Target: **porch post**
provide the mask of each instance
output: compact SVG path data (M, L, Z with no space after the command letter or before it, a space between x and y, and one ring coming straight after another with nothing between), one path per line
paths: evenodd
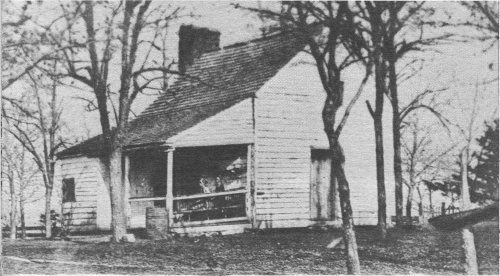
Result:
M166 205L168 220L168 227L170 227L173 223L173 156L174 150L175 149L171 148L167 150L167 169L166 198Z
M254 171L255 163L255 152L253 144L249 144L247 148L247 205L248 203L247 210L247 214L249 218L252 225L252 228L256 228L256 219L255 196L255 169Z

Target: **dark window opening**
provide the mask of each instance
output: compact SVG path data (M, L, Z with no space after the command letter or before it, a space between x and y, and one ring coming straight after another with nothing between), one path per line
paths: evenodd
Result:
M66 178L62 180L62 201L63 203L70 202L76 202L75 191L75 183L74 178Z

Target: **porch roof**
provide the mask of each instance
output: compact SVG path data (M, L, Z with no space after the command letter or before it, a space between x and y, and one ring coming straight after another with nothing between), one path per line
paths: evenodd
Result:
M229 46L217 51L205 53L187 70L185 76L180 76L176 82L160 96L136 118L129 123L126 147L147 144L163 143L171 137L230 107L243 100L252 96L305 46L289 33L280 33L262 38ZM88 155L95 155L102 152L102 139L99 135L60 152L58 156L63 157L81 154Z

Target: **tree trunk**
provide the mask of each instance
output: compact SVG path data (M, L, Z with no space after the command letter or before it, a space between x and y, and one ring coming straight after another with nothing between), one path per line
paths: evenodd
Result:
M396 219L396 225L400 225L402 220L403 212L403 187L402 168L401 145L401 137L400 128L401 126L399 110L399 105L397 87L397 78L395 66L395 61L391 61L395 57L391 57L391 60L389 63L389 88L391 97L392 113L392 121L393 143L393 149L394 153L393 158L393 164L395 184L395 197Z
M383 58L382 47L382 43L383 31L379 25L375 25L373 31L373 43L375 47L373 58L375 66L375 110L373 111L370 106L370 112L374 121L376 156L377 192L378 206L378 225L380 238L385 239L387 234L386 225L386 197L384 167L384 156L383 133L383 127L382 120L383 114L384 96L386 92L386 69L385 62Z
M127 226L125 208L125 202L124 204L125 194L124 183L122 173L122 156L120 148L115 148L111 154L109 160L110 185L110 189L112 217L112 226L113 242L120 242L125 234L127 233Z
M380 10L377 9L373 12L377 19L371 20L373 49L372 55L372 59L375 69L375 110L372 110L368 104L374 123L375 141L376 153L377 194L378 204L378 222L379 234L381 239L386 239L387 234L386 223L386 198L384 166L383 126L382 122L384 102L384 97L387 92L386 85L387 69L384 57L384 44L385 31L381 20L382 14Z
M423 207L423 197L419 186L416 187L419 197L418 209L419 211L419 223L423 224L426 219L426 216Z
M474 239L474 235L472 231L471 226L467 226L462 229L463 248L465 257L464 265L466 274L471 275L477 275L478 273L477 257L476 252ZM461 211L465 211L469 209L471 204L470 199L469 193L468 176L468 170L467 166L468 160L468 148L465 148L461 154L461 192L460 198L461 202Z
M409 187L408 192L406 208L406 216L407 218L410 222L411 224L412 211L412 207L413 195L414 189L413 187Z
M472 231L470 226L469 226L462 229L463 247L465 258L464 266L466 274L469 275L478 275L478 268L474 238L474 235Z
M127 232L127 220L125 207L125 184L123 172L122 155L120 144L118 137L118 135L113 139L110 132L106 131L104 136L107 137L104 141L106 150L109 154L101 159L105 171L104 174L104 181L109 189L109 193L111 205L111 219L112 241L115 242L121 242L124 236Z
M9 237L11 240L15 240L17 236L17 212L15 206L15 201L11 201L11 205L10 222L10 233Z
M341 145L335 139L331 139L333 143L331 144L332 160L332 173L336 174L332 181L337 180L343 224L343 235L345 246L346 261L348 272L348 274L360 274L360 266L358 254L357 245L352 214L352 208L350 200L350 193L349 184L346 178L344 167L345 159Z
M378 225L380 237L381 239L385 239L387 234L386 229L386 194L385 187L384 164L384 157L382 125L381 116L379 118L375 118L375 131L376 153L376 161L377 181L378 215Z
M20 208L20 214L21 232L21 238L24 239L26 238L26 230L25 217L25 213L24 198L20 198L19 206Z
M45 236L47 239L52 238L52 229L51 210L51 205L52 187L46 187L45 198Z
M402 173L401 147L399 127L399 121L397 126L393 121L393 144L394 156L393 160L394 164L395 188L396 224L400 226L403 213L403 200ZM393 117L397 116L393 113ZM398 115L397 115L399 120L399 113ZM394 121L397 118L393 118Z
M460 195L461 203L461 211L464 211L470 208L471 203L470 198L469 192L468 175L468 149L466 148L462 151L461 156L461 197Z
M12 175L12 171L8 173L10 173L11 177L9 177L10 195L11 202L10 211L10 239L15 240L17 235L17 212L16 207L17 203L15 191L15 187L14 180Z
M3 220L1 215L3 212L3 198L0 193L0 270L3 274L3 229L2 224L3 226ZM0 181L0 192L3 191L3 181Z
M346 263L348 274L360 274L360 266L353 220L352 213L352 207L350 201L350 194L349 185L344 171L345 157L341 146L338 139L338 134L335 130L335 123L336 113L341 104L341 100L343 97L343 84L338 78L332 87L333 91L327 94L322 114L324 129L328 138L332 161L331 168L331 181L330 185L338 184L338 190L342 215L343 235L345 246Z
M430 213L431 217L434 217L434 208L432 198L432 191L429 187L428 192L429 190L429 203Z

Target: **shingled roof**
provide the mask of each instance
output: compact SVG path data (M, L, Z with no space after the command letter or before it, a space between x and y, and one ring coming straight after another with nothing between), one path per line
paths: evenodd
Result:
M127 132L126 147L130 147L148 144L163 143L169 138L232 106L245 99L254 96L256 92L302 49L304 45L289 33L283 33L233 45L220 50L206 53L197 59L191 67L187 69L185 76L181 76L165 93L160 96L136 118L130 122ZM80 154L94 155L101 151L101 139L97 136L60 152L59 157Z

